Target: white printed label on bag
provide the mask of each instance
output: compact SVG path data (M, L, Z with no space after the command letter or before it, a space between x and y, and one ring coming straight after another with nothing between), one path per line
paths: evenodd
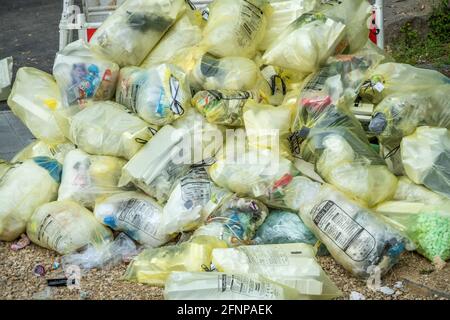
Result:
M384 85L380 82L378 82L372 87L376 90L381 93L384 89Z
M363 227L332 201L327 200L323 202L314 209L312 213L312 219L315 225L328 237L333 241L333 243L346 253L353 261L362 261L368 257L371 252L375 249L376 242L374 237Z
M51 248L57 251L65 251L60 249L61 241L63 240L63 236L61 230L63 229L61 225L57 222L51 214L47 214L40 224L38 229L37 236L38 241L47 244ZM66 240L70 239L66 234L65 239L65 244L72 242Z
M240 13L239 30L237 34L237 40L239 45L243 47L247 46L255 37L258 32L260 31L263 19L264 12L258 7L252 3L246 0L244 0L241 8Z
M221 292L227 292L227 291L240 294L245 296L256 297L274 299L283 297L283 291L281 288L274 285L270 283L266 283L256 280L254 277L242 275L232 275L222 274L218 276L218 291Z
M193 208L197 206L203 206L210 200L211 196L211 183L205 168L200 166L201 167L193 167L188 173L188 174L181 178L181 196L184 203L185 208L189 209Z
M158 232L157 228L160 222L161 218L161 212L160 208L153 204L149 202L143 200L137 199L131 199L121 203L118 209L119 214L117 219L121 222L128 226L140 231L158 240L156 236Z
M264 266L287 266L289 263L289 258L286 254L282 254L278 251L274 249L267 248L263 248L256 246L252 246L251 248L243 247L236 249L244 252L248 258L249 264L253 265Z

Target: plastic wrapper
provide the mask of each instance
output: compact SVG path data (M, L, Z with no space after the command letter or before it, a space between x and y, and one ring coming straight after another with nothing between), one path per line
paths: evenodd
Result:
M114 97L117 80L119 73L119 66L101 56L92 53L86 43L80 40L70 44L57 54L53 68L53 73L61 93L62 102L65 107L76 105L84 106L90 100L94 101L109 100Z
M113 241L104 243L104 244L98 246L92 245L88 245L83 251L70 254L63 256L61 260L64 270L70 266L79 266L81 269L88 270L95 268L101 268L112 267L124 261L127 261L136 256L138 252L136 245L133 241L123 233L120 233Z
M105 55L117 63L121 66L139 66L145 58L156 45L166 32L186 10L186 6L184 0L128 0L106 19L93 36L91 40L91 45L93 49Z
M270 90L269 85L263 77L258 67L253 60L247 58L234 56L230 57L216 58L208 53L203 55L198 59L194 61L196 63L192 70L190 78L192 86L207 90L239 90L243 91L254 90L264 92L269 95Z
M275 148L283 157L287 158L291 157L290 149L288 139L295 109L288 105L276 107L265 104L259 104L252 100L249 100L245 105L243 112L244 121L248 144L250 148L261 149L270 149Z
M401 152L400 147L394 147L394 148L386 146L382 144L379 144L380 150L380 156L384 158L386 163L386 164L391 172L397 176L402 176L406 174L401 160Z
M56 121L54 113L61 105L61 96L57 84L52 76L40 70L33 68L24 67L19 69L10 95L8 99L8 105L17 117L25 124L35 137L51 144L64 142L65 138Z
M404 251L406 241L402 235L376 217L375 213L348 198L342 193L326 183L321 186L317 183L311 182L298 190L297 197L300 203L300 216L306 225L326 247L335 260L347 270L360 278L367 278L374 274L378 273L382 276L398 261L400 254Z
M210 179L207 172L206 165L192 165L188 172L180 178L172 191L163 211L162 228L169 234L174 234L194 230L204 223L209 214L222 204L228 197L231 197L232 193L215 185Z
M157 131L157 127L151 126L136 116L128 113L125 107L115 103L109 102L98 102L84 109L78 113L71 119L70 134L70 140L79 147L90 154L99 155L105 155L125 158L130 159L150 140Z
M261 200L267 205L273 207L290 209L289 199L286 192L291 186L293 179L298 173L298 171L289 160L280 156L271 150L265 149L250 149L240 152L239 150L233 155L227 151L218 158L217 162L212 165L209 171L211 178L217 185L232 191L242 196L247 196ZM296 207L291 209L296 210Z
M56 199L61 176L62 166L55 160L44 157L37 157L13 166L0 178L0 240L5 241L13 241L25 231L27 222L37 207L48 202Z
M402 91L391 94L379 103L374 110L372 118L369 127L370 132L376 135L382 143L391 148L395 148L399 146L402 138L414 133L415 129L420 126L432 126L450 129L450 102L448 98L450 94L450 80L448 85L434 86L426 89L419 87L417 91L406 92Z
M345 105L340 104L339 106L331 105L319 112L307 105L300 108L297 117L294 128L301 128L293 133L289 138L291 143L291 149L294 154L300 155L305 160L315 164L317 172L326 182L330 183L353 198L361 201L366 205L370 207L392 198L395 192L397 181L396 177L390 172L385 162L371 146L359 122L348 110Z
M418 252L439 266L444 261L450 259L450 213L449 208L450 202L442 203L439 205L428 205L418 202L411 202L393 201L384 203L377 207L377 212L381 214L386 221L405 234L413 241Z
M385 98L393 94L400 94L402 93L407 95L416 94L424 90L450 83L450 79L444 75L436 71L432 70L417 68L410 65L390 62L382 64L372 71L363 87L361 88L360 95L364 100L377 104L381 102Z
M222 131L218 126L207 123L203 117L193 109L189 109L185 116L176 121L171 125L167 125L162 128L149 143L126 164L123 170L119 185L124 186L131 182L149 195L155 198L161 204L166 202L177 180L187 172L192 164L199 164L214 156L222 145L223 137Z
M417 184L422 184L433 191L450 199L450 131L444 128L423 127L419 127L413 135L403 138L401 145L401 149L402 161L407 175L411 180Z
M127 280L157 286L163 286L167 278L172 271L181 271L196 272L205 271L210 268L211 260L211 253L214 248L226 248L226 243L213 237L202 236L195 237L188 241L181 244L154 249L146 249L133 260L128 268L124 278Z
M401 177L398 182L397 189L393 199L399 201L418 202L431 205L439 205L448 201L446 197L440 195L428 189L423 186L415 184L411 180L406 177Z
M202 235L207 236L213 236L224 241L230 246L236 246L244 244L249 244L255 235L257 229L264 221L268 214L268 210L266 206L260 202L256 200L248 198L241 198L234 196L222 204L217 210L210 214L204 226L202 226L194 232L194 237Z
M155 125L162 126L170 123L183 115L186 109L190 107L191 94L189 84L186 76L184 72L176 66L169 64L163 64L148 69L144 69L136 67L129 67L121 69L119 81L117 88L116 101L136 113L143 119L149 123Z
M265 35L262 41L259 45L259 50L266 50L290 24L304 13L314 10L317 6L319 2L318 0L269 0L272 10L271 16L269 17Z
M97 222L91 212L75 202L69 201L58 201L45 204L36 209L36 210L30 218L27 224L27 234L31 241L36 244L45 248L53 250L61 254L66 254L71 253L89 244L96 244L100 245L105 242L112 240L112 234L110 230Z
M173 272L168 277L165 285L164 296L166 300L266 300L294 300L302 298L296 290L270 280L257 274L232 274L213 272Z
M92 209L95 205L95 201L97 197L105 196L123 191L121 188L117 187L121 174L122 167L126 164L126 160L108 156L93 156L86 153L79 149L68 152L65 159L61 183L58 196L58 201L67 200L75 201L85 207Z
M112 195L98 200L95 207L94 213L97 220L115 230L124 232L133 239L142 244L149 247L158 247L171 240L163 231L161 225L163 209L154 199L144 194L137 192L125 192Z
M244 127L243 112L244 104L250 99L254 99L256 102L260 100L259 94L255 91L222 90L208 90L206 91L201 91L197 92L192 101L193 106L211 123L233 127Z
M212 262L218 271L234 274L241 274L254 273L259 274L271 280L292 288L296 289L301 296L305 299L331 299L340 296L341 292L330 280L314 257L315 252L312 246L301 243L291 243L293 244L243 246L236 248L219 249L214 249L212 253Z
M251 58L255 55L259 44L263 39L267 25L267 20L271 14L271 8L267 0L222 0L220 1L214 1L209 7L209 15L207 24L204 30L204 37L203 41L208 48L209 52L217 56L223 57L228 56L239 56Z
M13 163L22 162L29 159L36 157L42 156L46 157L53 158L63 165L64 161L67 154L68 153L76 148L73 144L66 140L65 142L58 144L54 144L50 145L40 140L36 140L17 153L11 161Z
M193 22L188 15L184 15L176 22L147 56L140 66L146 68L169 62L177 53L179 51L186 48L197 45L202 40L202 30L201 25L194 20Z

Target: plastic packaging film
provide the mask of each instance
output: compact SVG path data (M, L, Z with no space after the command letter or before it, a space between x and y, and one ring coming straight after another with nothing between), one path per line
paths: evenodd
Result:
M53 158L63 165L64 161L67 154L68 153L76 148L73 144L66 140L65 142L58 144L54 144L50 145L40 140L35 140L15 155L11 162L12 163L24 162L26 160L36 157L46 157Z

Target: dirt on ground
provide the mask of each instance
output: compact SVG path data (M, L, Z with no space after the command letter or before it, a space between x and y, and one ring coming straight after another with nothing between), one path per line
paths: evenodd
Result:
M62 269L52 270L53 263L60 260L60 256L52 251L39 247L33 244L19 251L12 251L10 247L11 243L0 242L0 299L72 299L76 300L83 299L95 300L108 299L146 300L163 299L163 289L121 280L127 266L125 262L112 268L94 269L83 273L80 283L80 290L63 287L52 288L50 292L46 290L47 284L46 280L64 277ZM402 255L399 262L382 280L381 287L387 287L389 292L385 293L372 291L365 282L354 277L346 271L330 256L317 258L319 262L327 274L343 293L342 299L349 299L352 291L362 294L366 299L399 300L405 300L450 299L450 265L438 271L426 259L415 253L410 252ZM33 271L36 265L43 265L47 271L46 275L42 277L35 275Z

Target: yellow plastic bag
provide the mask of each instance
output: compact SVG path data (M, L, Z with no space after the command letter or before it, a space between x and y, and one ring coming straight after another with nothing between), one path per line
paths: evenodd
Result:
M69 152L65 158L61 183L58 196L58 201L69 200L76 202L87 208L91 209L94 207L96 198L103 196L121 192L124 189L117 187L121 174L122 167L126 164L126 160L114 157L106 156L96 156L90 155L79 149L77 149Z
M443 128L425 127L418 127L414 134L403 138L401 145L402 162L404 166L406 174L411 180L417 184L422 184L433 191L450 199L450 130Z
M103 54L121 66L138 66L156 45L166 32L186 10L186 6L184 0L128 0L106 19L93 36L91 40L91 45L93 49Z
M419 126L432 126L450 129L450 101L448 98L450 95L450 79L449 84L432 86L428 88L419 88L415 91L403 91L389 95L375 107L369 127L370 132L376 134L382 143L393 149L399 146L402 138L414 133L415 129Z
M70 151L76 148L73 144L66 140L65 142L58 144L54 144L50 145L40 140L36 140L17 153L11 161L11 163L23 162L24 161L36 157L42 156L56 159L59 163L63 164L66 156Z
M295 290L276 282L270 280L258 274L236 274L212 272L176 272L170 274L165 283L164 296L166 300L294 300L303 298Z
M163 247L155 249L146 249L133 260L128 268L124 277L127 280L157 286L163 286L170 273L174 271L182 271L197 272L209 270L211 262L211 253L214 248L227 248L226 243L213 237L203 236L193 238L187 242L177 245Z
M316 252L311 245L300 243L294 243L290 244L261 245L253 246L243 246L236 248L214 249L212 253L212 262L218 271L234 274L249 274L256 273L273 281L297 290L300 295L305 299L330 299L338 297L342 295L340 291L327 276L319 264L315 259Z
M230 246L238 246L244 244L249 244L255 235L257 228L262 224L269 213L268 209L264 204L257 200L249 198L242 198L234 196L226 199L220 207L209 215L207 219L206 224L202 226L195 231L193 236L213 236L226 242Z
M273 207L289 209L285 201L285 191L298 173L298 171L288 159L284 158L273 152L273 150L261 149L237 150L235 154L227 151L229 147L225 146L225 151L210 168L209 172L212 179L217 185L232 191L242 196L247 196L261 200L267 205Z
M168 242L170 238L161 225L163 212L163 208L152 198L144 194L137 192L123 192L97 199L94 212L98 221L114 230L124 232L138 242L148 247L158 247Z
M327 183L321 186L317 183L309 183L303 188L298 188L297 197L301 204L299 213L302 220L315 235L326 247L335 260L347 270L359 277L366 278L371 276L384 275L398 260L400 255L404 250L406 241L403 236L378 218L374 212L349 199L343 194Z
M396 192L393 199L398 201L417 202L432 205L439 205L444 203L449 200L445 197L440 195L428 189L423 186L415 184L411 180L406 177L401 177L398 183Z
M54 111L61 107L61 96L57 84L52 76L40 70L33 68L24 67L19 69L10 95L8 99L8 104L13 112L29 129L35 137L51 144L64 142L65 138L54 117Z
M217 56L223 57L230 56L239 56L251 58L255 55L258 45L262 41L266 31L267 21L271 13L271 8L267 0L222 0L214 1L209 7L209 15L207 24L204 30L204 42L207 47L209 52Z
M191 94L189 84L185 73L179 68L170 64L164 64L146 69L135 67L129 67L121 69L119 81L116 94L116 101L125 106L137 114L148 123L158 126L162 126L170 123L184 115L186 110L190 107Z
M204 54L201 58L196 61L196 64L191 73L191 85L206 90L257 90L269 94L270 89L268 84L263 77L257 65L252 60L242 57L226 57L218 59L209 54Z
M131 159L153 136L157 132L157 127L151 126L136 116L128 113L126 108L114 102L106 101L108 102L97 102L79 112L71 118L70 133L69 139L75 144L88 153L96 155L106 155Z
M450 79L437 71L425 69L417 68L407 64L395 63L391 62L382 64L371 72L366 83L361 89L360 94L363 99L372 103L377 104L381 102L385 98L393 94L409 94L418 93L423 90L450 83Z
M262 51L266 50L290 24L304 13L309 12L315 9L320 1L317 0L269 0L272 9L272 13L268 19L268 22L265 35L262 41L259 45L258 49Z
M63 107L75 105L85 106L89 100L98 101L113 99L119 72L119 66L99 55L93 54L87 44L81 40L79 40L70 44L57 54L53 68L53 73L61 93Z
M12 166L11 164L4 160L0 159L0 182L1 180L1 179L7 172Z
M260 100L260 95L255 91L222 90L209 90L205 91L198 91L192 100L193 106L205 117L208 122L231 127L244 127L243 110L245 104L249 99Z
M37 157L26 161L21 164L16 164L9 169L0 180L0 240L5 241L12 241L25 231L27 222L36 208L46 203L56 199L61 175L62 167L56 160L44 157Z
M92 244L100 245L113 239L112 232L95 220L94 216L91 212L75 202L69 201L56 201L40 206L34 213L29 220L27 226L27 234L31 241L36 244L45 248L53 250L61 254L66 254L71 253L87 245Z
M183 15L170 29L148 55L139 67L146 68L169 62L180 50L197 45L202 40L202 29L199 23L192 21L188 15Z
M270 149L274 148L280 152L281 156L287 158L291 157L289 146L288 139L293 118L293 109L289 105L276 107L264 104L259 104L253 100L249 100L245 105L243 112L244 121L248 144L250 148L261 149Z

